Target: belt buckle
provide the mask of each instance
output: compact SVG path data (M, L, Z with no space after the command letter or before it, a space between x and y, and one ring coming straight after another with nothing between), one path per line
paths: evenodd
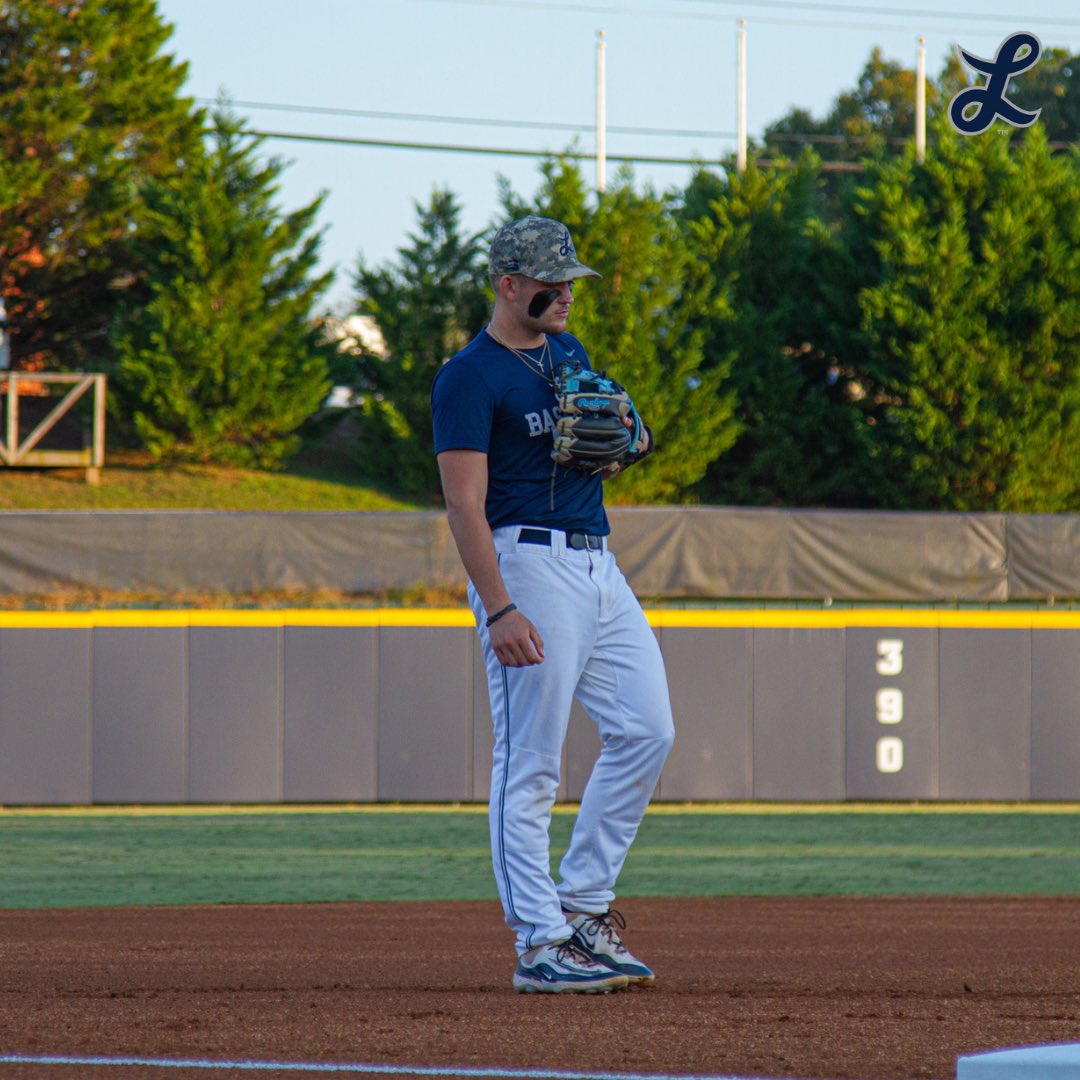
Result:
M593 537L588 534L575 532L568 535L567 539L570 547L576 550L600 550L602 545L602 541L600 537Z

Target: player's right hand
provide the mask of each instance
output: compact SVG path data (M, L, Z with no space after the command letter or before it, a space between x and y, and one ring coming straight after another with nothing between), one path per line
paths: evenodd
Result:
M543 641L537 628L519 611L513 611L497 621L489 630L489 637L494 652L503 666L518 667L531 666L541 663L544 658Z

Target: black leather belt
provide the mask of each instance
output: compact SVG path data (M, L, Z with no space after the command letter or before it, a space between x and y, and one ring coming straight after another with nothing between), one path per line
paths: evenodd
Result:
M579 532L564 532L566 545L571 548L579 550L603 550L603 537ZM552 530L532 528L521 528L518 537L518 543L538 544L551 547ZM564 530L555 530L560 533Z

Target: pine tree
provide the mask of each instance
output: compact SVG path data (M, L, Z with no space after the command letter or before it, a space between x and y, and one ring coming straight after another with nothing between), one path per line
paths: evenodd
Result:
M431 423L430 388L440 366L477 334L488 319L490 301L486 281L486 250L478 236L465 235L460 226L461 208L450 191L435 190L426 208L417 204L418 228L398 250L399 262L372 269L359 261L355 277L358 311L374 318L385 343L386 355L360 351L359 360L363 418L362 453L367 469L375 476L411 493L435 497L440 489Z
M896 151L908 140L913 139L915 123L915 71L887 57L875 46L854 88L838 95L827 115L819 122L803 109L794 109L766 129L765 142L767 147L788 155L797 154L808 141L823 161L852 161ZM939 96L938 88L931 79L927 81L927 108L935 109Z
M794 108L765 129L765 150L793 156L807 142L824 162L839 161L853 162L901 153L915 135L915 70L887 57L875 46L854 87L838 95L826 116L819 121L803 108ZM1033 68L1010 79L1008 95L1025 109L1042 109L1039 121L1051 141L1072 142L1080 129L1080 92L1077 88L1079 57L1062 48L1047 47ZM936 78L928 77L925 84L927 116L931 120L944 116L954 95L974 81L975 75L954 52L949 54Z
M821 215L820 176L816 157L808 152L795 167L760 168L752 163L743 174L699 172L688 188L680 215L688 247L708 272L711 302L701 320L708 362L728 365L741 433L732 450L712 462L702 491L709 501L746 505L876 505L886 496L876 478L872 443L853 379L845 327L857 323L855 271L838 237Z
M1060 145L1074 143L1080 138L1080 54L1070 53L1067 49L1050 47L1044 50L1035 66L1011 79L1007 96L1026 109L1040 109L1038 123L1050 142ZM1022 129L1017 129L1012 138L1022 138Z
M14 365L108 368L107 330L118 299L134 277L126 241L139 222L138 188L146 180L171 176L190 154L197 153L201 119L178 94L187 70L160 51L172 30L160 20L153 0L11 0L0 8L0 288L10 316Z
M278 465L297 445L296 428L315 411L328 390L328 347L312 317L313 304L329 285L333 275L314 276L320 237L311 231L322 199L284 216L275 206L276 182L284 166L277 159L259 160L260 141L245 134L237 121L219 113L209 134L209 148L171 181L150 183L145 189L146 222L132 243L132 255L145 278L121 311L111 337L119 359L115 390L124 414L131 414L137 434L155 456L266 466Z
M593 205L579 168L565 161L551 161L542 166L544 181L533 204L528 206L506 189L502 198L508 219L534 212L563 222L571 231L580 259L603 275L603 280L584 280L575 291L569 330L584 342L594 369L605 370L627 387L654 435L657 454L608 483L605 494L609 503L672 503L691 498L709 463L731 445L737 432L725 363L705 365L700 314L708 299L707 280L682 239L668 201L649 190L635 191L631 173L623 171Z
M1080 510L1080 155L1052 153L1040 125L1031 126L1020 143L1013 143L1008 129L965 138L939 120L935 148L921 168L910 153L869 173L857 201L861 234L851 242L863 262L866 285L860 294L867 392L880 403L877 432L903 490L903 505L911 508L1027 512Z

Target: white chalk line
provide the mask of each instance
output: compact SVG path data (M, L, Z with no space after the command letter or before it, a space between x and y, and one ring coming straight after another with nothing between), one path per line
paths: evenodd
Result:
M194 1059L137 1057L0 1054L0 1064L165 1068L174 1068L258 1071L286 1071L320 1073L482 1078L509 1078L513 1080L767 1080L762 1078L709 1075L650 1073L573 1071L487 1067L404 1065L369 1063L334 1063L278 1061Z

